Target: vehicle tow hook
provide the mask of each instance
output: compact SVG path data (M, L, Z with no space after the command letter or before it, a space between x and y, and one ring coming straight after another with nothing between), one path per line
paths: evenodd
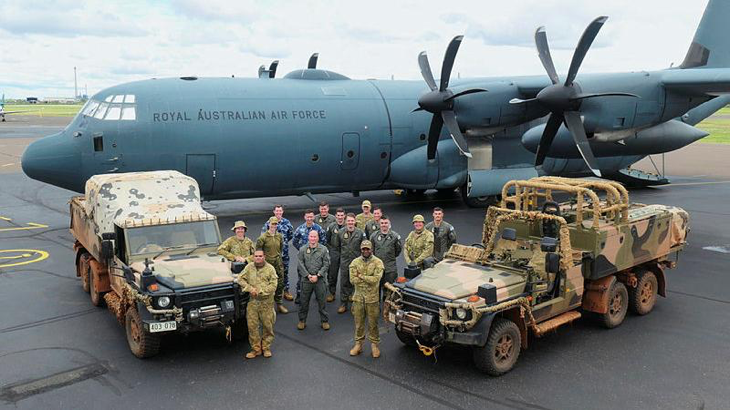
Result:
M229 325L225 327L226 331L226 333L225 337L228 343L231 343L232 341L232 330L230 325Z
M426 356L428 357L433 355L435 362L437 361L436 352L437 348L441 346L440 345L436 345L432 347L427 346L423 344L421 344L416 338L416 342L420 351Z

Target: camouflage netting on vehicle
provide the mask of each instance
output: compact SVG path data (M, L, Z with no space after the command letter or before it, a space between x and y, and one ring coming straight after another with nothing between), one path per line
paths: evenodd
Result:
M486 257L491 254L494 249L498 232L498 227L504 222L515 220L526 220L531 222L542 221L554 221L558 223L559 227L559 249L561 269L566 270L573 266L572 251L570 239L570 234L565 219L559 216L547 214L536 211L523 211L494 207L490 207L487 212L484 224L482 241L485 247L483 251L481 260L486 261Z
M142 172L94 175L87 181L85 189L86 194L85 209L87 215L97 222L97 234L114 232L114 223L122 227L127 227L151 224L162 224L189 221L215 219L212 215L203 210L200 203L200 195L198 185L194 179L176 171L157 171L153 172Z

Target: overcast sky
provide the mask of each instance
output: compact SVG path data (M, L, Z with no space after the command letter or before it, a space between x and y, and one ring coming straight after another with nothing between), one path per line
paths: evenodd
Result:
M573 48L586 25L598 15L610 16L581 67L581 72L610 72L661 69L682 61L702 15L707 0L621 0L599 1L573 0L389 1L245 1L213 0L154 1L4 0L0 6L0 91L9 98L74 96L73 66L78 68L79 93L87 85L90 96L107 86L147 78L189 75L255 77L258 66L279 58L279 76L297 68L304 68L311 53L320 52L319 67L336 71L355 79L421 79L416 57L421 50L428 51L434 73L438 77L445 47L454 35L465 34L453 73L462 77L544 74L532 42L535 28L545 25L558 72L567 72Z

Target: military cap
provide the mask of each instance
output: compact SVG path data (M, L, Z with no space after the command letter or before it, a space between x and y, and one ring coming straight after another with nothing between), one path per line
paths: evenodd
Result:
M412 220L412 223L419 222L425 222L425 220L423 216L419 214L418 214L414 216Z
M372 205L370 201L369 200L365 200L362 202L362 206L372 207Z
M269 218L268 223L271 224L278 224L279 222L279 220L274 216L273 216Z
M235 231L235 229L241 227L247 230L247 227L244 221L243 221L240 220L235 222L233 227L230 229L233 231Z
M365 248L372 249L372 245L371 241L367 240L363 240L360 245L361 250L362 249Z

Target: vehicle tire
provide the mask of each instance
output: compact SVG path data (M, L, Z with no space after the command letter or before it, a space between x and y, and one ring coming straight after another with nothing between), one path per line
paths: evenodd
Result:
M95 282L93 278L94 276L90 266L87 273L89 285L89 289L90 297L92 304L97 307L103 307L104 303L103 293L97 291L96 288Z
M240 341L247 340L248 336L248 330L247 321L245 316L233 323L231 327L233 335L233 340Z
M609 329L619 326L623 321L626 315L628 308L628 291L623 283L616 281L609 290L608 309L606 313L601 315L603 326Z
M482 371L492 376L499 376L508 372L513 368L519 356L521 349L521 337L519 329L515 323L509 320L499 317L494 319L489 334L487 341L484 347L476 347L473 351L473 359L477 368Z
M395 331L396 333L397 338L405 345L411 347L416 347L417 345L416 339L413 336L403 332L396 329Z
M87 269L83 270L81 260L86 260L90 257L88 253L85 252L80 255L78 264L77 265L77 270L81 279L82 288L86 293L90 293L89 277L91 270L90 266L87 263Z
M629 306L631 311L639 315L647 315L653 308L657 299L658 283L657 279L654 273L648 270L642 270L637 273L637 287L629 289L628 293L629 299Z
M144 330L143 323L136 308L131 307L126 311L125 322L126 336L130 350L137 358L147 358L158 354L160 347L160 336L149 333Z

